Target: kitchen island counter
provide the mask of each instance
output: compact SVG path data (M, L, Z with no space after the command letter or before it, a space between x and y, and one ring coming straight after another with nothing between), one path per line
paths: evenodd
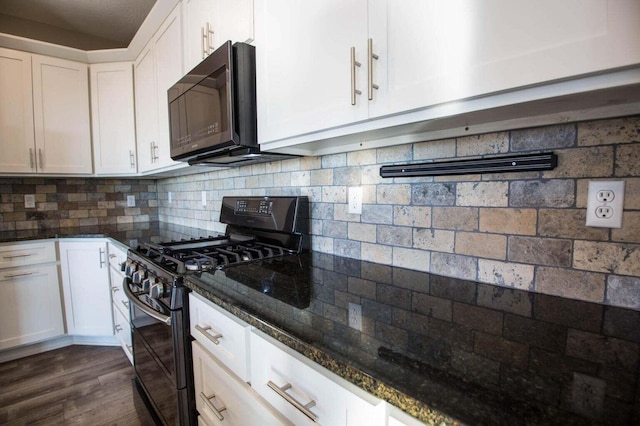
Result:
M630 424L639 419L638 384L638 363L640 359L640 312L445 277L320 253L305 254L188 276L185 282L188 287L255 327L338 375L428 424ZM362 331L349 327L348 303L360 304L362 311Z

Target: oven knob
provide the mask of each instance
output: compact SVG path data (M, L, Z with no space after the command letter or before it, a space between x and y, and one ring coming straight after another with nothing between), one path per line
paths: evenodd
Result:
M151 286L149 290L149 296L154 299L156 299L160 298L164 296L164 287L163 283L159 282L154 282Z
M127 260L124 266L124 271L126 276L128 277L132 277L133 272L135 271L136 266L133 261Z
M157 281L157 278L147 278L143 280L142 281L142 291L147 292L149 292L151 287L153 283Z
M139 284L145 279L147 275L147 271L144 269L139 269L132 273L132 282L135 284Z

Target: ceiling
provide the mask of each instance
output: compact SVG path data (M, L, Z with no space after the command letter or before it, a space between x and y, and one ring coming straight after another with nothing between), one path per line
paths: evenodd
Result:
M0 0L0 32L29 39L37 40L87 51L127 47L154 5L157 0Z

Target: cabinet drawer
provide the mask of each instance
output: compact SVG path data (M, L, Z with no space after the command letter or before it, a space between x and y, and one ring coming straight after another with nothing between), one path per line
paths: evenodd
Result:
M212 354L243 381L249 382L248 354L248 345L249 325L235 317L196 294L191 293L189 297L190 323L191 335L197 340Z
M122 286L124 278L124 274L120 272L112 267L110 267L110 292L111 290L113 304L114 304L128 320L129 316L129 301L124 293Z
M276 412L247 384L241 381L233 375L197 341L192 342L194 369L194 382L196 402L196 407L200 415L201 423L211 426L222 425L284 425L292 424Z
M288 419L297 425L309 424L334 425L374 425L379 419L377 405L382 402L366 392L260 332L254 329L250 335L252 387Z
M0 268L29 265L42 263L53 262L57 261L54 242L52 241L42 241L40 242L33 242L18 244L4 245L0 246Z
M121 264L125 262L127 258L127 249L121 247L109 241L107 251L108 249L108 256L110 265L114 267L115 269L120 270Z

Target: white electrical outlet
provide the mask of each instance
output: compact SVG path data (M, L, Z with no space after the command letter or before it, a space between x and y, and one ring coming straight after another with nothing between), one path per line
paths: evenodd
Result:
M625 181L590 181L589 184L587 208L586 221L586 226L613 228L620 228L622 224L622 219L624 204L624 195Z
M207 204L207 202L206 191L202 190L204 191L201 191L201 194L202 206L206 206Z
M361 305L349 302L348 307L348 323L349 327L362 331L362 309Z
M24 197L25 204L25 208L35 208L35 195L33 194L25 194Z
M135 207L135 196L133 195L128 195L127 198L127 207Z
M362 187L348 187L348 213L353 214L362 214L362 204L363 192Z

